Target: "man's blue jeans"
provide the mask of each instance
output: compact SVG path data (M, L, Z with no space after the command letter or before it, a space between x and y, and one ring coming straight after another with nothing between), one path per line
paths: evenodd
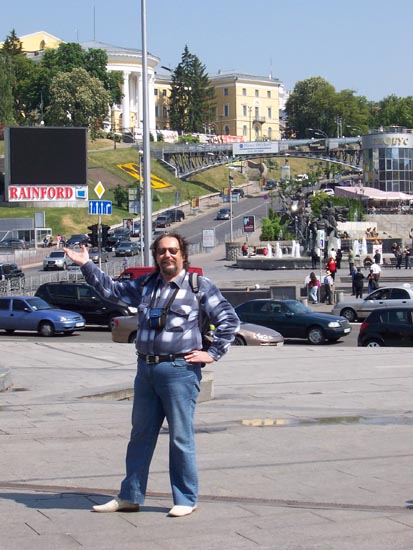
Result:
M122 483L119 498L129 502L143 504L146 492L149 469L159 432L166 416L169 427L169 470L174 504L189 506L196 504L198 496L198 478L194 434L194 415L196 402L200 389L201 367L193 364L188 364L182 359L177 359L173 362L165 362L157 364L148 364L140 358L134 386L134 400L132 414L132 430L126 457L126 476Z

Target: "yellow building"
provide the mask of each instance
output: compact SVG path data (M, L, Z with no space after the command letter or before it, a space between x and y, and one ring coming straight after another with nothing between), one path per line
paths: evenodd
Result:
M279 91L281 84L277 79L234 73L221 74L210 76L210 82L215 91L215 101L216 107L215 118L203 131L208 134L236 136L246 141L277 140L281 139L279 117ZM168 114L168 106L171 88L171 80L169 75L156 74L154 89L155 99L155 116L157 129L170 129Z
M33 57L40 55L44 50L57 48L63 41L47 32L43 31L40 31L33 33L19 37L19 39L22 45L22 51L29 57Z
M215 76L210 76L210 80L216 94L216 120L212 123L216 134L225 135L232 135L241 137L246 141L280 140L279 113L279 88L281 84L278 80L271 77L264 77L234 73L222 73Z

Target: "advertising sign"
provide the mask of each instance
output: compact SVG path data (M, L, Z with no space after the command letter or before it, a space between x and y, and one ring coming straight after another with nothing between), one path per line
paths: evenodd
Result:
M202 246L205 248L214 248L215 246L215 230L213 229L204 229L202 232Z
M233 145L233 155L243 155L256 154L279 153L279 146L278 142L274 141L269 141L267 142L257 142L235 143Z
M243 219L243 227L244 233L253 233L255 230L255 218L254 214L249 216L244 216Z

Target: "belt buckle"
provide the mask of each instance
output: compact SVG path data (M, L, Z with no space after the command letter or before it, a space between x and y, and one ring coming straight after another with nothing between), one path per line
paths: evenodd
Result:
M157 355L146 355L145 357L145 361L149 364L158 364L159 362L159 356Z

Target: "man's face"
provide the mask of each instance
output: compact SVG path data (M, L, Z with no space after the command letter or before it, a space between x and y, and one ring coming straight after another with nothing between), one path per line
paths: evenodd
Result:
M184 259L180 247L179 242L176 238L166 236L160 240L156 252L156 261L162 275L165 279L170 280L180 273L183 268Z

